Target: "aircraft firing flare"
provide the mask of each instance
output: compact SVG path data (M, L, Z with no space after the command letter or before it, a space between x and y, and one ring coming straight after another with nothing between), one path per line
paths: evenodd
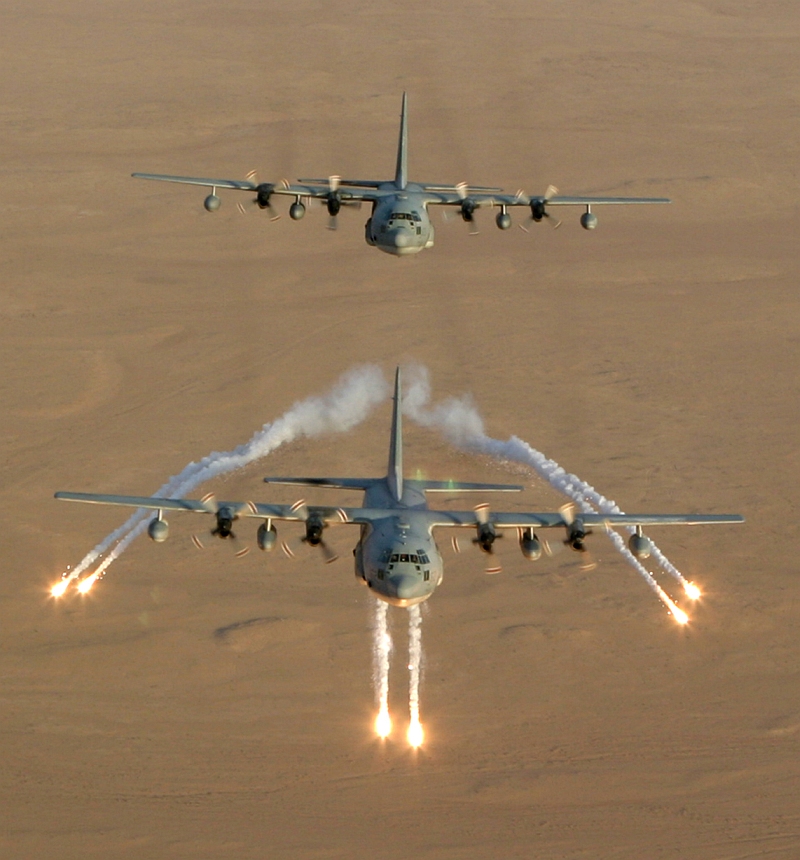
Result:
M657 586L656 592L669 611L680 625L686 625L689 621L689 615L678 607L675 603L663 589L659 586Z
M670 609L677 622L681 625L686 625L689 621L689 616L682 610L676 606L673 605Z
M422 640L421 631L422 615L419 605L414 605L409 608L409 701L410 723L407 735L408 741L412 747L418 747L423 743L424 735L419 717L420 707L420 697L419 692L421 677L422 651Z
M391 734L392 728L392 721L388 710L382 709L377 716L375 722L375 729L376 733L380 738L385 739Z
M416 719L412 719L407 732L407 740L412 747L417 748L421 746L424 741L424 730L418 718Z
M389 692L389 675L392 640L388 625L388 605L381 601L376 600L374 608L375 612L372 628L373 632L373 682L378 709L378 714L376 718L374 727L378 737L385 738L391 733L392 725L388 704Z
M84 594L88 593L93 586L98 580L98 576L96 573L82 580L77 584L77 588L80 594Z
M685 594L692 600L698 600L702 596L702 592L698 586L692 582L687 582L684 586Z
M65 593L70 583L70 579L64 578L51 587L51 594L54 598L58 598L62 597Z

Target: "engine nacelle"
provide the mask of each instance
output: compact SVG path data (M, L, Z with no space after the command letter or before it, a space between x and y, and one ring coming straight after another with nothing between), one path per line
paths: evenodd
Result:
M520 540L520 548L522 553L525 558L534 561L539 559L542 554L542 546L534 532L530 529L526 529L521 533Z
M472 541L483 551L487 553L492 553L493 545L498 536L494 526L491 522L479 524L477 528L477 537Z
M566 543L572 549L577 552L585 552L586 548L584 543L587 533L582 521L580 518L575 518L569 528Z
M275 186L270 183L261 183L256 188L256 201L259 208L264 209L270 207L270 199Z
M325 525L321 519L315 516L311 516L306 521L306 531L304 541L314 547L319 546L323 539L323 532Z
M594 230L598 223L598 219L594 214L590 212L586 212L581 216L580 221L582 227L587 230Z
M337 216L341 209L341 198L336 193L330 193L327 198L326 204L327 210L330 216L333 217Z
M277 541L277 532L273 524L262 523L257 532L257 545L262 551L269 552L273 549Z
M295 221L301 220L304 216L307 209L303 203L296 201L290 206L289 213L290 218Z
M651 555L652 549L652 542L638 530L637 533L630 536L628 543L629 548L632 554L638 559L646 559Z
M209 212L216 212L220 208L221 204L221 200L216 194L212 193L206 197L203 204L205 209Z
M507 212L501 211L496 217L496 224L499 229L504 231L509 229L512 225L512 221L511 217Z
M157 518L151 521L148 527L148 534L151 540L158 543L164 542L168 538L169 528L167 521Z

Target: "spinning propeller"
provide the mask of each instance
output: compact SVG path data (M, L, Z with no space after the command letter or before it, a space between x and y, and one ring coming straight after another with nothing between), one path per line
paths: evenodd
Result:
M583 522L579 515L576 515L577 507L574 503L567 503L558 509L567 528L567 537L563 544L584 555L584 560L581 566L582 570L592 570L597 567L597 563L587 549L584 541L586 536L592 532L585 529Z
M296 515L299 520L305 524L305 534L301 537L299 542L313 547L319 547L327 564L334 563L339 557L336 552L323 538L323 532L327 526L323 519L318 514L310 512L304 500L299 500L290 507L291 512ZM296 554L289 543L282 541L281 546L286 556L290 558L295 558ZM343 510L339 510L339 517L343 522L347 522L347 517Z
M498 533L495 526L491 521L490 516L490 511L488 503L484 503L474 507L476 522L477 536L472 540L473 544L478 546L481 550L489 555L494 555L494 544L497 539L503 537L502 533ZM488 574L496 574L502 572L502 566L498 563L493 565L488 566L485 571Z
M469 196L469 185L465 182L461 182L452 187L458 195L461 201L458 209L454 210L450 210L446 208L442 209L442 219L446 223L459 216L468 226L470 235L477 235L479 231L476 219L475 214L480 207L480 204ZM443 187L443 191L448 189Z
M281 216L273 207L271 201L271 197L276 185L272 183L259 183L256 170L252 170L247 174L246 179L256 185L256 197L251 200L248 207L239 202L237 208L241 214L247 214L249 208L256 206L262 209L269 209L270 222L280 220ZM288 187L288 182L284 179L281 184Z
M562 222L553 216L547 211L546 206L547 202L558 193L558 189L554 185L549 185L541 198L533 198L530 203L531 213L525 224L520 224L519 227L525 232L529 232L527 225L547 219L548 223L556 230Z
M361 201L343 200L339 190L341 181L341 177L337 175L332 175L328 177L329 191L324 200L329 216L328 225L328 229L334 231L338 229L338 224L337 217L343 205L357 209L361 209Z
M238 517L238 511L226 505L219 505L214 494L210 492L200 500L205 510L215 516L216 524L209 534L223 540L230 540L238 544L238 539L233 530L233 523ZM192 543L199 549L206 549L205 545L197 534L192 534ZM243 557L249 553L251 548L248 544L235 551L235 557ZM253 502L246 502L247 507L255 514L258 510Z

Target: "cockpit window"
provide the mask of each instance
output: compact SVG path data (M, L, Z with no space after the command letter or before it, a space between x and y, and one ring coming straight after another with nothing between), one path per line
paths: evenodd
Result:
M409 555L407 554L401 554L400 557L400 562L409 562Z
M410 558L411 563L418 564L418 556L416 555L411 555Z
M397 562L399 559L399 558L398 554L393 554L391 557L390 561L393 563Z

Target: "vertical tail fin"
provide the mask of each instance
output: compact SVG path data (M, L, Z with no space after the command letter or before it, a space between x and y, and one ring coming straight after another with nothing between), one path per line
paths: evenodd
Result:
M407 152L408 142L407 119L407 93L403 92L401 119L396 168L395 183L398 188L404 189L407 184Z
M387 481L391 492L395 500L399 502L403 494L402 432L402 413L401 370L397 366L395 382L392 425L388 468Z

